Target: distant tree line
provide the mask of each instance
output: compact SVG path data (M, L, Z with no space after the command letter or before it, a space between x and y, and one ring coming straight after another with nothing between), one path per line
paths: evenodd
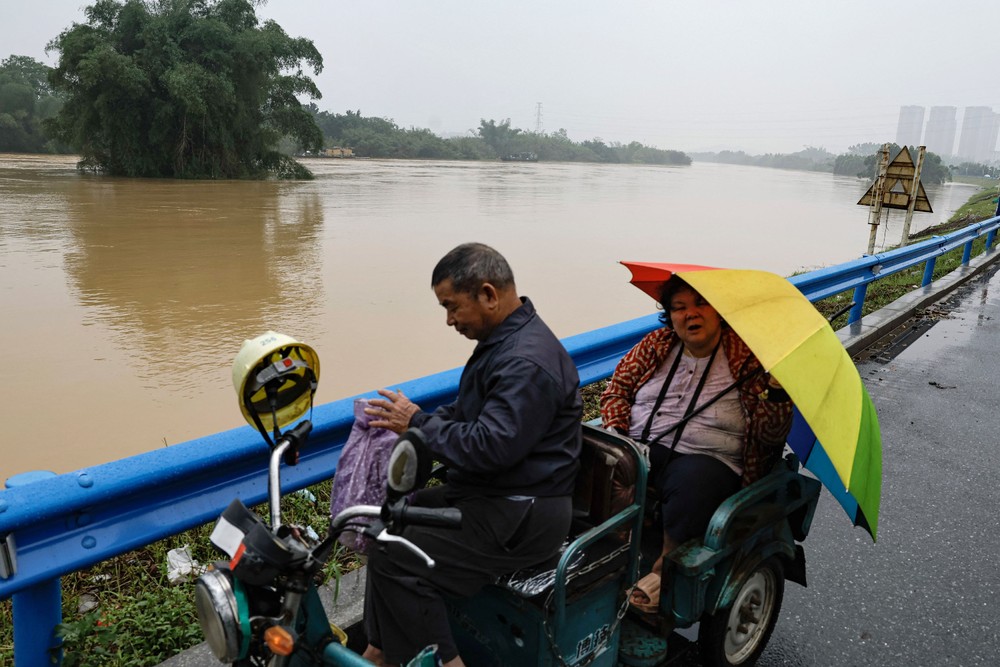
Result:
M980 163L970 162L963 162L959 164L950 166L952 173L956 175L975 177L995 178L998 173L1000 173L1000 168Z
M880 157L881 145L874 143L864 143L849 147L848 153L838 156L833 173L844 175L851 175L871 180L876 178ZM925 184L939 184L952 180L952 169L942 160L941 156L931 151L927 151L921 168L920 181ZM902 149L898 144L891 143L889 157L890 162L898 156ZM918 159L919 149L909 145L908 150L915 164Z
M609 144L598 138L581 142L572 141L563 128L553 133L534 132L512 127L509 118L501 121L482 119L475 133L470 129L468 136L443 138L426 129L400 127L390 119L363 116L360 111L347 111L343 114L320 111L314 104L311 108L317 124L323 133L326 145L351 147L355 155L363 157L476 160L489 160L511 155L531 154L544 161L563 161L681 165L691 164L691 159L681 151L657 149L634 141L628 144L613 142Z
M808 147L799 152L787 154L771 153L760 155L751 155L741 151L699 152L691 153L692 159L710 162L810 171L832 171L834 155L821 148Z
M694 159L706 161L801 170L826 172L874 180L877 169L881 144L873 143L862 143L851 146L846 153L835 155L822 148L810 147L791 154L769 154L754 156L741 151L723 151L716 153L691 153ZM942 160L938 154L927 151L921 173L921 181L926 184L937 184L952 180L952 171ZM902 149L899 145L890 144L890 160L894 159ZM913 159L917 159L917 149L911 146L909 150Z

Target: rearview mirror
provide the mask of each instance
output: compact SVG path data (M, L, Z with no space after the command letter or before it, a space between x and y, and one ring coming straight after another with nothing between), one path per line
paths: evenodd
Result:
M431 459L423 433L417 428L409 428L400 435L393 447L388 463L387 480L388 498L389 502L394 502L403 496L423 486L429 478L431 469Z

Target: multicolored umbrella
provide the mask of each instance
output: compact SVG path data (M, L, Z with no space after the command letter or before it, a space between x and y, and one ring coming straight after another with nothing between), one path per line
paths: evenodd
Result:
M778 275L764 271L724 269L703 266L661 263L621 262L633 272L631 282L658 301L663 283L675 273L702 295L748 345L766 369L780 382L795 404L795 418L788 442L800 460L826 486L856 524L876 537L882 478L881 441L876 411L855 366L830 325L794 285Z

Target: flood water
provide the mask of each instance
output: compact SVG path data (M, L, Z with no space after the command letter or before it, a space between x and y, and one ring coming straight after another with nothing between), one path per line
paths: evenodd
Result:
M272 328L314 345L322 360L318 403L331 401L461 365L474 346L449 328L429 286L430 272L440 256L459 243L474 240L495 246L510 260L521 294L531 296L542 316L561 338L652 312L652 302L627 282L629 275L618 260L661 261L766 269L784 275L860 258L868 244L867 208L855 205L868 184L826 174L700 163L685 167L306 159L317 178L309 182L193 182L108 178L77 173L73 157L0 155L0 341L7 361L0 368L0 415L3 429L0 480L33 468L67 472L243 425L231 384L230 365L242 341ZM951 184L927 190L936 213L914 215L914 231L947 219L977 188ZM879 247L899 243L901 211L878 231Z

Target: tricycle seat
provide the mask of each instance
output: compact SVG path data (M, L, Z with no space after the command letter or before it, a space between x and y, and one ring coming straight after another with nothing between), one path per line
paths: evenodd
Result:
M453 601L449 608L449 617L461 655L467 663L494 666L519 665L542 667L588 662L592 667L614 667L617 663L619 633L617 621L624 601L623 593L637 576L639 541L631 539L641 529L642 512L635 489L645 492L646 466L633 442L616 434L584 424L581 466L574 493L574 519L567 546L555 557L532 569L503 577L497 586L488 586L471 599Z
M575 486L573 498L574 518L568 539L559 552L540 564L505 575L496 583L523 598L543 598L555 585L557 569L565 550L579 537L601 526L632 505L635 497L634 491L640 463L638 451L627 439L594 426L584 425L580 461L581 466ZM568 562L565 575L571 596L577 596L600 581L620 575L629 561L631 527L627 524L599 531L589 545L573 554Z

